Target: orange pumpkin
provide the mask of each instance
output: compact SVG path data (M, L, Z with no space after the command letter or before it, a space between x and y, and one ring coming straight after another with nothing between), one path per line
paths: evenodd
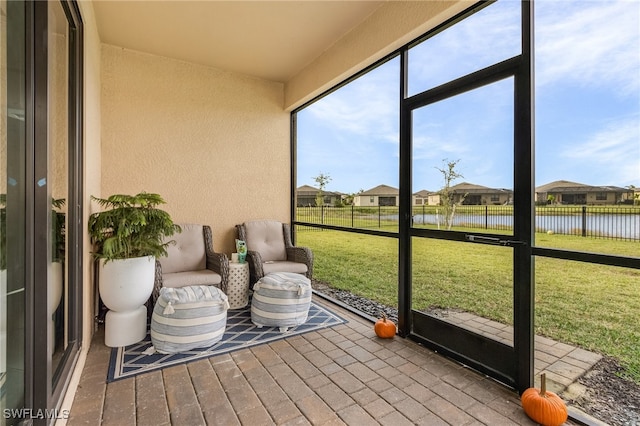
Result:
M541 385L540 389L532 388L525 390L521 396L521 400L522 406L526 414L534 421L544 426L558 426L564 423L568 417L567 407L561 398L553 392L546 390L546 376L543 372L541 375Z
M386 315L382 312L382 318L377 320L374 326L374 330L377 336L381 338L393 338L395 335L397 330L394 322L387 319Z

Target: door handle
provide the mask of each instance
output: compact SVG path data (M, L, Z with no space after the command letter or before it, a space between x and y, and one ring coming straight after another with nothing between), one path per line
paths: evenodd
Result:
M476 235L466 234L465 236L465 240L471 242L485 244L505 246L511 247L516 246L526 245L526 242L517 240L513 240L503 239L496 237L492 237Z

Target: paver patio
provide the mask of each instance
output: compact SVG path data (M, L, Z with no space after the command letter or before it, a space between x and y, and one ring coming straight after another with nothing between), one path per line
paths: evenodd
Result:
M559 393L567 391L570 386L575 384L576 380L589 370L603 357L599 354L541 336L535 336L535 343L534 366L536 377L536 386L539 386L539 373L545 372L547 377L547 389L554 392ZM439 316L456 325L484 336L492 338L509 345L513 345L514 330L512 326L507 325L471 314L467 312L447 311L439 313Z
M533 424L522 411L517 393L499 383L406 339L383 340L376 337L370 322L314 296L315 300L347 319L348 323L327 329L290 337L274 342L105 384L110 350L105 344L102 329L94 336L67 425L251 425L338 424L361 425L377 424L398 426L405 424L452 425L485 424L494 425Z

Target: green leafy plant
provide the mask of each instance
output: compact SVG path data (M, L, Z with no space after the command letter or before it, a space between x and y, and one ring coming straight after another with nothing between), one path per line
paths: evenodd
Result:
M93 257L107 261L147 256L160 257L167 254L166 247L173 241L165 242L164 238L180 232L181 228L173 222L169 214L156 206L166 203L161 196L157 194L143 192L136 195L115 194L105 199L92 197L105 210L91 215L89 219L89 233L94 244Z
M52 212L51 233L52 255L52 261L56 262L60 262L64 260L65 252L65 213L60 211L67 201L64 198L58 199L52 199ZM7 195L3 192L0 196L0 270L5 270L7 267L7 252L6 213L6 207Z
M51 228L52 236L51 240L52 246L52 261L57 262L62 262L65 258L65 252L66 216L64 212L59 211L65 205L66 201L63 197L60 199L52 199L52 221Z

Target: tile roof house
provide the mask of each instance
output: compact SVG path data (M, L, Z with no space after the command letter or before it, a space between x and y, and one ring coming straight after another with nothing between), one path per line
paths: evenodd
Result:
M316 198L320 190L316 188L309 185L304 185L296 188L296 204L298 207L307 206L317 206L316 202ZM341 194L325 190L323 193L323 204L326 205L333 206L337 201L341 200Z
M417 206L424 205L428 205L428 202L429 196L432 192L424 189L414 193L412 199L412 205Z
M397 206L399 199L399 189L386 185L382 184L358 194L354 197L353 206Z
M453 203L460 203L464 205L503 205L512 202L513 194L512 190L500 188L492 188L465 182L449 187L449 192L453 194ZM430 195L429 200L429 205L436 205L440 204L441 192L437 192Z
M538 203L559 204L582 205L599 205L616 204L620 203L624 200L633 198L633 190L614 186L594 186L563 180L558 180L535 188L535 201Z

